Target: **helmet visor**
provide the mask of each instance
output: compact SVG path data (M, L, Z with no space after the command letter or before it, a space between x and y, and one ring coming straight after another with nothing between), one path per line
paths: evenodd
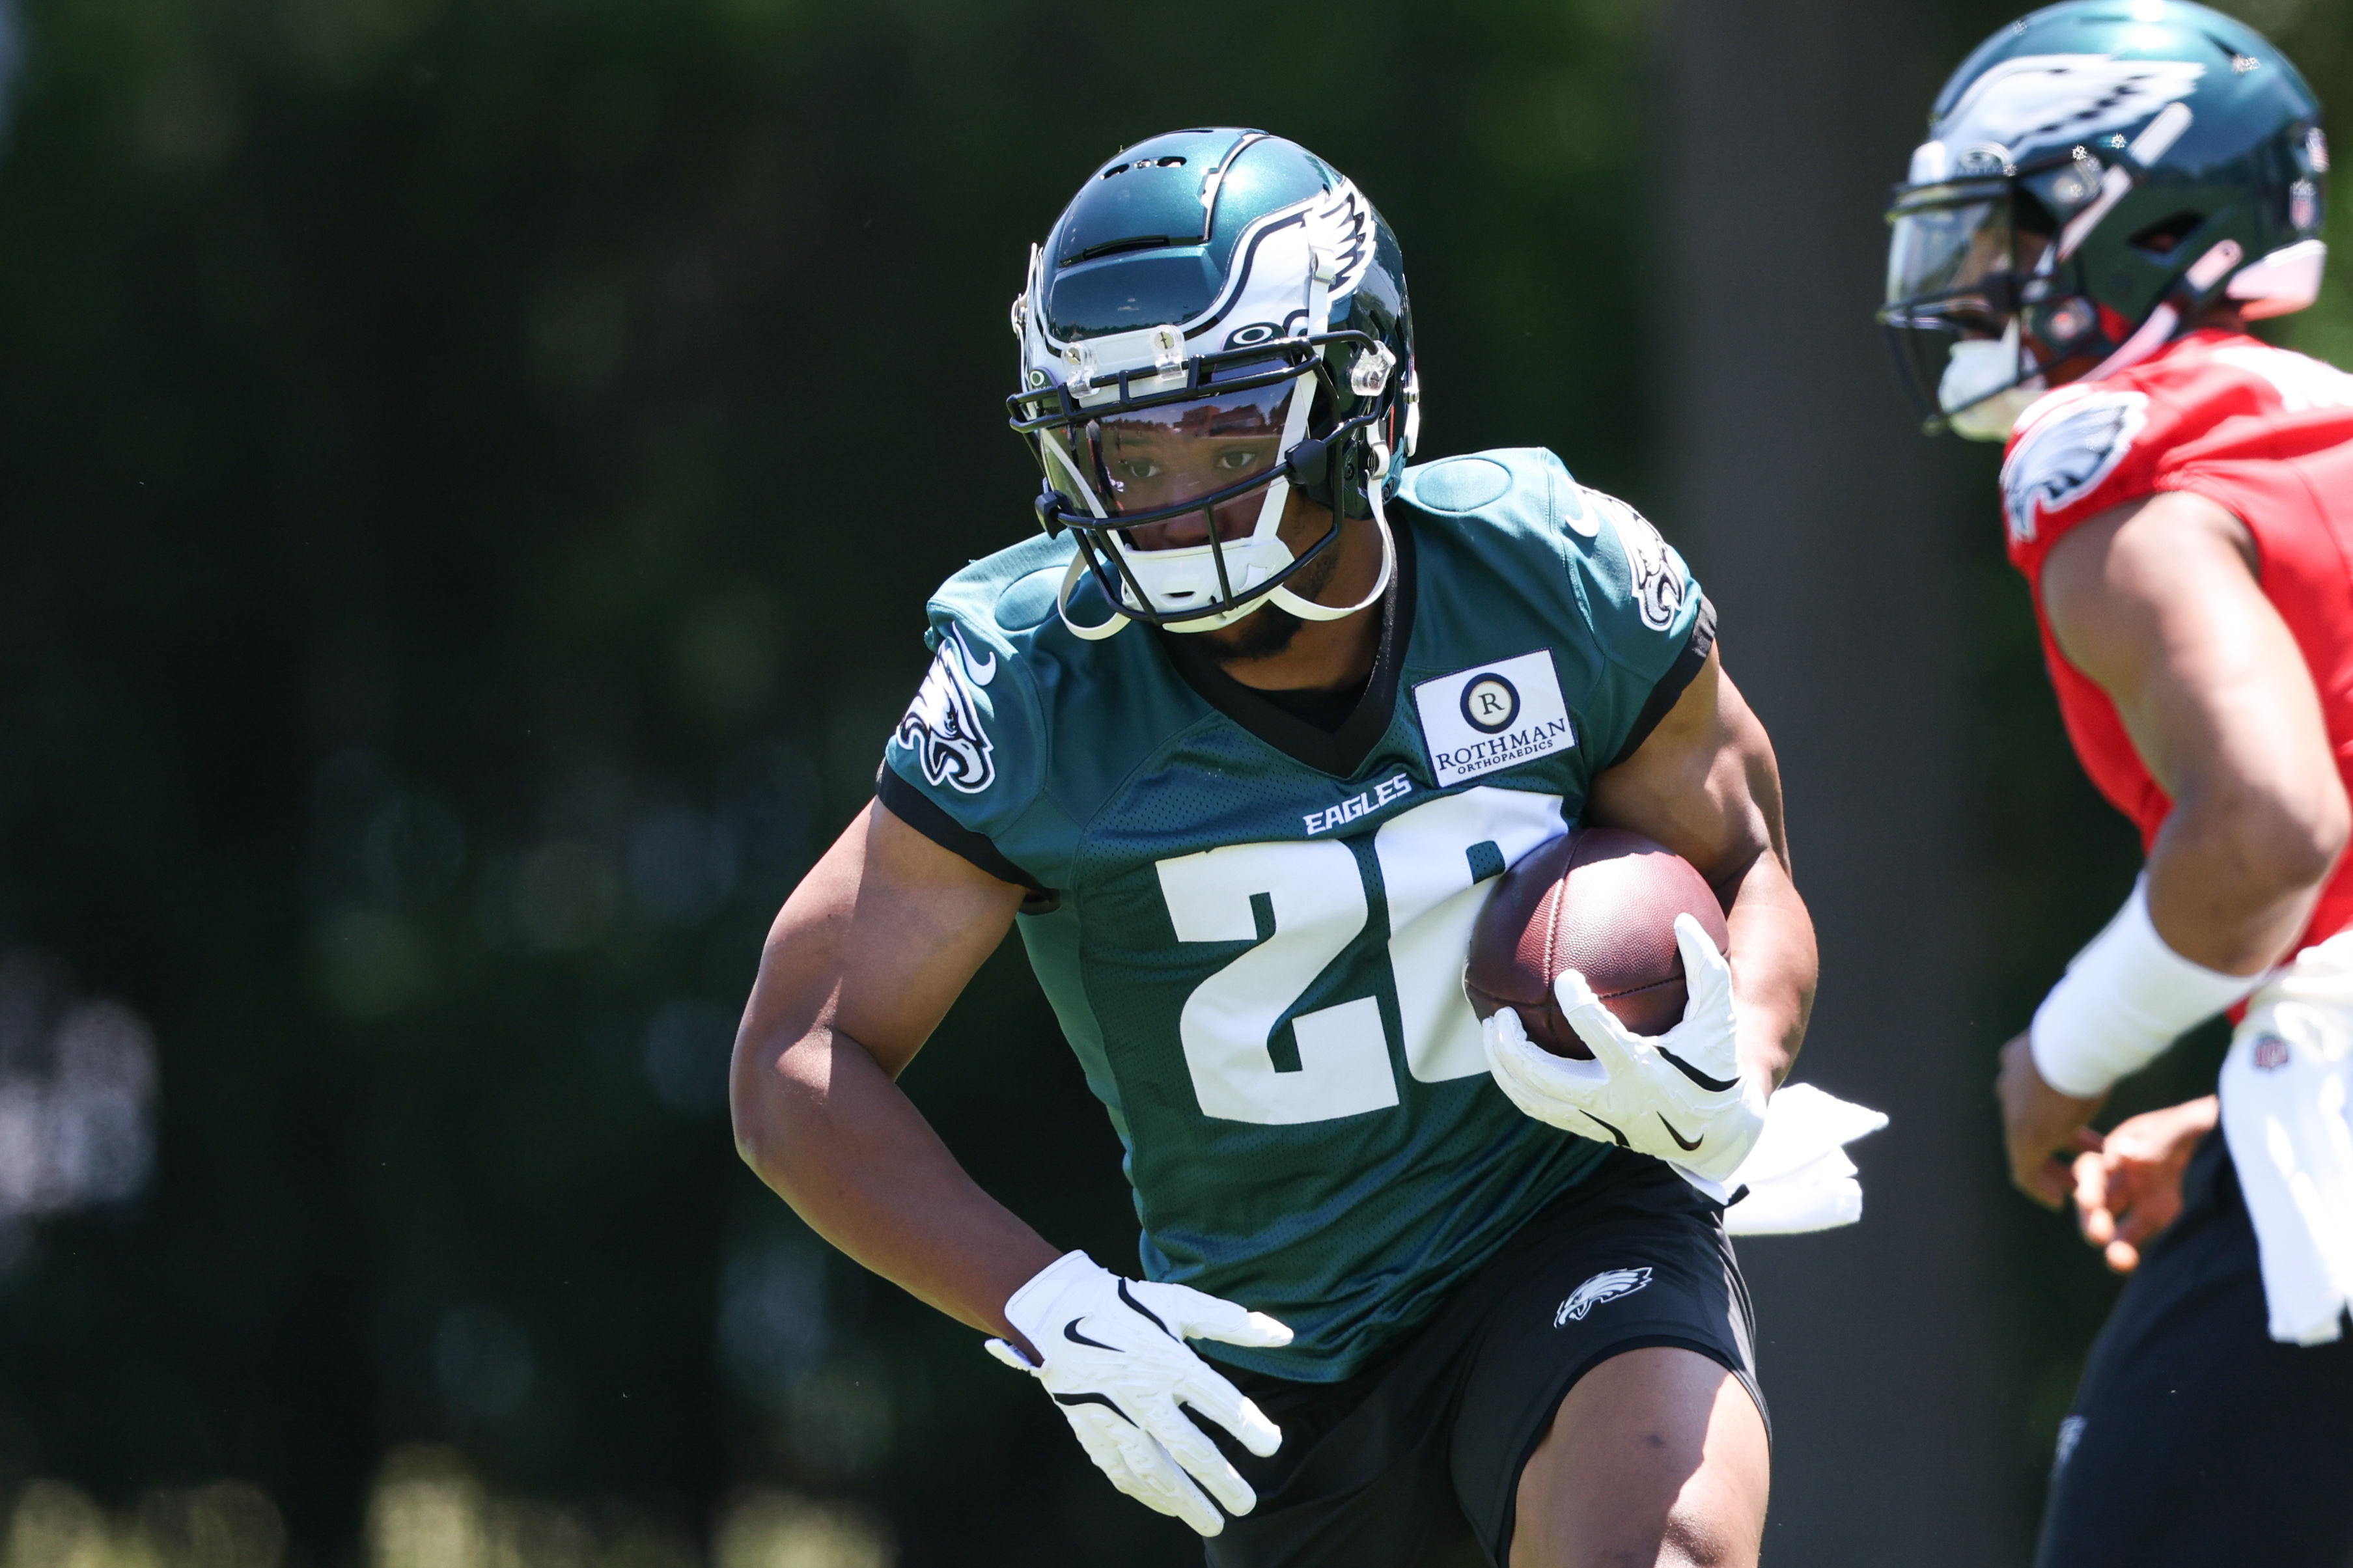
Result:
M1120 406L1066 432L1071 457L1089 479L1108 517L1137 520L1130 546L1147 550L1205 544L1212 514L1221 541L1246 537L1254 531L1264 487L1282 469L1286 434L1294 399L1310 395L1306 376L1143 409Z
M1999 332L2008 313L2009 285L2015 272L2016 248L2010 200L2006 196L1901 208L1890 216L1893 227L1886 276L1886 319L1893 324L1925 326L1951 318L1947 330Z
M1878 315L1887 328L1902 373L1931 431L1948 427L1979 438L2007 432L2006 418L2037 381L2041 355L2021 342L2018 312L2023 269L2042 258L2048 237L2020 231L2017 202L2006 183L1978 182L1921 188L1903 195L1889 219L1892 227L1886 277L1886 303Z

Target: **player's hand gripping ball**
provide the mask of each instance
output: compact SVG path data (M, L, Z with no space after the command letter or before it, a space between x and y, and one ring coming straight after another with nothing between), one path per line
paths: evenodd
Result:
M1694 917L1721 952L1728 952L1728 930L1715 895L1694 866L1654 841L1623 829L1591 826L1546 842L1506 870L1472 931L1463 984L1475 1015L1484 1020L1504 1005L1514 1008L1530 1041L1554 1055L1587 1059L1592 1055L1566 1019L1554 990L1562 971L1575 969L1611 1014L1638 1036L1662 1036L1683 1018L1688 994L1685 970L1672 928L1678 913Z
M1741 1068L1725 923L1711 889L1689 863L1635 834L1596 828L1543 847L1510 870L1474 928L1466 970L1465 991L1482 1017L1482 1041L1494 1083L1526 1115L1558 1128L1672 1163L1712 1183L1728 1183L1762 1131L1767 1089Z

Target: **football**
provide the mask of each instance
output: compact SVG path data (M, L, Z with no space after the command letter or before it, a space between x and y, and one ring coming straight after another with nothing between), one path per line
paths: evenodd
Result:
M1554 996L1553 983L1565 969L1576 968L1610 1011L1633 1032L1647 1036L1662 1035L1682 1019L1687 997L1684 970L1672 929L1675 915L1687 912L1697 918L1721 952L1728 952L1728 930L1715 895L1695 867L1654 841L1627 830L1592 826L1548 841L1506 870L1472 931L1463 981L1466 996L1482 1020L1504 1005L1515 1007L1531 1041L1555 1055L1588 1058L1591 1054L1568 1024Z

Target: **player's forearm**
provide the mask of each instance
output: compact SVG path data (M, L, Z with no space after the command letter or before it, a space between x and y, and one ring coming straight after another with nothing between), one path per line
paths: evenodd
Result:
M2304 928L2346 842L2346 804L2332 768L2298 799L2257 787L2211 787L2182 798L2159 834L2147 863L2150 918L2168 945L2190 962L2233 975L2256 973L2286 955Z
M1819 960L1811 917L1779 857L1770 851L1759 854L1737 885L1726 912L1735 991L1740 1022L1740 1058L1746 1070L1766 1075L1777 1086L1790 1071L1806 1030L1819 972Z
M821 1026L783 1049L740 1045L733 1097L738 1148L748 1164L819 1234L864 1266L966 1324L1012 1336L1001 1309L1011 1293L1060 1255L1058 1250L973 1182L909 1099L858 1043Z

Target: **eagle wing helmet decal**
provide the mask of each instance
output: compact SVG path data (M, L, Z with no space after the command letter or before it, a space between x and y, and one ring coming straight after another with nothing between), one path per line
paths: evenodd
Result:
M2089 390L2033 420L2003 466L2000 479L2010 537L2021 543L2035 540L2038 529L2038 512L2058 512L2091 492L2121 464L2147 421L2147 396L2138 392L2103 393Z
M1372 258L1375 241L1372 209L1352 183L1343 179L1335 188L1258 221L1244 236L1237 248L1240 258L1230 290L1189 331L1195 335L1216 333L1221 346L1237 347L1324 329L1308 321L1307 280L1313 270L1310 258L1321 257L1329 271L1327 286L1332 315L1340 316L1339 303L1356 289Z
M1650 1266L1603 1271L1587 1279L1557 1309L1554 1322L1556 1328L1584 1320L1595 1307L1641 1289L1651 1282L1652 1271Z
M2104 54L2024 56L2000 63L1977 79L1936 129L1936 137L1958 157L1978 149L2006 156L2024 138L2043 136L2063 129L2088 142L2094 136L2137 123L2169 103L2192 95L2206 68L2190 61L2119 59Z
M1352 182L1344 179L1309 211L1307 225L1309 242L1316 251L1332 258L1335 274L1330 290L1335 300L1355 291L1371 252L1373 240L1371 210Z
M995 780L993 745L981 723L975 692L991 682L997 672L997 656L976 657L965 641L960 627L952 626L897 731L896 739L917 754L926 779L934 786L946 785L965 794L982 794Z

